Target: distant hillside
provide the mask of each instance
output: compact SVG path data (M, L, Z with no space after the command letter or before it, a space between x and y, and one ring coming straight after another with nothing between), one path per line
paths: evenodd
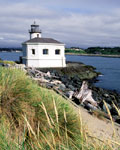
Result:
M85 55L89 54L93 54L104 55L120 55L120 47L112 47L114 48L108 47L90 47L86 49L84 49L77 47L78 48L70 47L72 48L67 48L65 49L65 53L68 54L68 53L71 54L69 53L74 54L87 54Z
M1 51L13 52L16 51L22 51L22 48L0 48L0 52Z
M120 55L120 47L112 47L114 48L108 47L90 47L86 49L85 52L89 54L98 54L111 55Z

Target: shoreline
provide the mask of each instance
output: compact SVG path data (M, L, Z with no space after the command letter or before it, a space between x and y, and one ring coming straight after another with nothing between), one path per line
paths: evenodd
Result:
M70 55L81 56L85 56L98 57L102 57L115 58L120 58L120 55L109 55L95 54L86 54L72 53L65 53L65 55Z
M58 85L57 86L57 93L59 89L60 93L64 93L61 95L64 95L68 97L68 98L70 97L70 93L79 93L80 90L83 83L83 81L87 81L88 87L92 92L92 96L95 101L97 102L99 110L105 113L107 113L107 111L104 102L105 101L108 108L115 122L120 124L120 119L118 115L118 113L113 104L113 102L118 109L120 108L120 93L117 92L117 91L105 89L98 87L97 88L94 84L98 75L98 73L96 72L94 67L90 66L88 66L82 63L72 62L70 63L69 61L66 68L55 68L37 69L40 71L44 73L48 73L55 77L56 77L57 81L55 81L56 82L62 82ZM41 85L43 86L43 87L54 90L54 80L53 82L51 79L50 82ZM80 100L73 96L73 97L71 100L79 106L81 104L80 101ZM90 108L86 108L86 105L83 105L83 107L89 110ZM45 80L49 80L49 77L46 77ZM89 73L85 75L85 73L87 72ZM39 84L41 83L38 80ZM92 72L92 77L91 75ZM84 74L85 76L83 77Z

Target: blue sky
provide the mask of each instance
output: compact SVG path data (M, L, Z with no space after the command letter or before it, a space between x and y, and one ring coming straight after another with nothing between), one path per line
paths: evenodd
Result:
M0 47L20 47L21 43L29 39L28 29L30 29L30 25L35 21L39 24L42 31L42 37L48 37L56 39L66 44L66 47L73 46L77 46L85 48L92 46L120 46L120 0L10 0L0 0Z

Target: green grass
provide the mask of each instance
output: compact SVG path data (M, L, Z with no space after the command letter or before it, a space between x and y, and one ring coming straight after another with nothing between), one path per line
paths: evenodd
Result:
M42 149L49 150L53 149L54 150L80 150L80 149L84 150L88 149L89 150L93 150L97 149L104 150L111 149L106 144L104 148L100 146L100 144L93 142L88 142L91 140L87 140L87 131L83 127L82 122L80 116L75 113L71 104L53 91L40 87L36 82L31 80L23 71L15 69L11 69L0 67L0 129L1 127L0 134L0 149L4 150L19 150L17 149L26 150L37 150Z
M67 53L80 54L86 54L85 50L79 49L81 50L77 50L66 48L65 51L66 55Z
M4 60L5 61L1 60L0 59L0 63L13 65L16 63L12 61L8 61Z

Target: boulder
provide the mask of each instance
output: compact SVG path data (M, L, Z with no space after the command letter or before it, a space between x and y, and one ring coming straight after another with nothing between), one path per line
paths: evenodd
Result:
M68 88L73 91L75 91L76 87L75 89L72 85L68 85Z
M73 91L68 91L66 94L66 96L70 99L72 99L72 97L74 93Z
M106 98L110 97L109 96L109 94L105 93L104 96Z
M59 90L64 91L65 91L66 87L64 84L60 84L58 87Z

